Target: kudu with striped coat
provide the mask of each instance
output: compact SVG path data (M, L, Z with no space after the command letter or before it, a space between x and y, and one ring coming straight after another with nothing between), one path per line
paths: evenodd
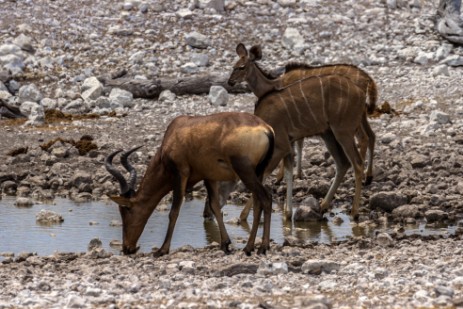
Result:
M302 63L289 63L285 68L285 73L278 77L278 86L274 90L281 89L306 78L313 76L318 76L330 74L337 74L348 78L353 81L356 85L365 91L367 95L368 101L365 106L367 113L362 120L361 126L356 135L359 146L361 156L364 161L367 149L369 150L369 158L366 172L365 185L369 185L372 181L373 177L373 163L374 149L376 137L367 119L367 114L371 114L376 108L378 93L376 84L369 74L356 66L348 64L334 64L319 66L312 66ZM302 173L301 166L303 139L295 142L297 158L296 164L297 170L297 177L300 178ZM254 53L260 59L262 54L260 46L255 45L251 48L250 53ZM278 183L283 177L283 167L277 176ZM251 79L256 77L248 77Z
M254 212L255 217L247 244L243 250L249 255L254 247L259 222L263 211L264 221L263 238L258 253L265 253L269 247L272 204L271 194L262 185L263 174L272 156L274 145L274 136L273 129L261 119L249 113L226 112L205 116L179 116L170 123L166 131L160 148L152 159L137 190L135 190L136 178L136 170L128 163L128 158L138 147L122 153L120 162L130 174L129 181L112 165L113 159L121 150L112 153L105 159L105 167L120 183L121 195L111 197L119 206L123 227L123 254L132 254L138 250L137 243L149 218L163 197L173 190L173 201L169 216L169 222L166 237L160 249L154 255L160 256L168 253L175 225L186 191L198 182L204 180L210 202L210 206L217 220L221 236L221 249L228 253L230 240L224 224L219 203L219 182L241 180L252 193L255 207Z
M229 82L232 85L238 82L247 81L250 88L259 99L256 104L254 113L274 128L276 138L274 155L266 171L266 175L272 172L277 166L280 160L284 160L287 185L286 210L287 217L292 216L292 182L293 160L291 143L304 138L318 135L323 139L336 164L336 175L327 194L321 204L322 211L326 211L337 189L350 166L354 168L355 182L355 192L351 214L357 218L361 195L363 172L363 161L355 144L355 136L362 128L367 112L365 90L361 88L351 79L343 75L327 73L305 77L283 85L280 79L271 79L254 63L261 58L260 49L252 48L249 53L243 44L238 44L236 51L240 58L234 66ZM246 218L250 207L249 202L240 218Z

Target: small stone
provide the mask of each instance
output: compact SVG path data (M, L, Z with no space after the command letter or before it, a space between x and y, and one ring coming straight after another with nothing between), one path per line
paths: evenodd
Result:
M226 106L228 102L228 93L226 89L224 87L220 86L211 86L210 91L208 96L210 104L217 106Z

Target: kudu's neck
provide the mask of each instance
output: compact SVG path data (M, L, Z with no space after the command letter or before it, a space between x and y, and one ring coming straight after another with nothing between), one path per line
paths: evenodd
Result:
M159 151L150 163L135 195L133 199L136 203L142 206L144 210L148 211L150 215L158 205L162 198L168 194L172 189L172 180L170 175L166 172L165 168L161 162L161 157Z
M255 63L251 63L248 73L246 77L246 81L248 85L251 90L259 99L269 92L275 90L279 88L279 79L269 79Z

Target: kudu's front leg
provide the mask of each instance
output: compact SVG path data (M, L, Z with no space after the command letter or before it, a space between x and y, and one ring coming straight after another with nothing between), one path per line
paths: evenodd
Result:
M221 206L219 200L219 183L215 181L205 181L205 185L208 193L209 204L213 213L216 218L219 227L221 238L221 249L227 254L231 253L229 246L231 243L229 236L227 232L223 221L223 217L221 211Z

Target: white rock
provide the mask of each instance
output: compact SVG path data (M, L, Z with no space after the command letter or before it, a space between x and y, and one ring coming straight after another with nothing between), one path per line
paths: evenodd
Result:
M194 31L189 33L185 35L185 39L186 43L192 47L203 49L207 48L210 44L210 40L204 35L198 32Z
M103 91L103 86L99 80L95 77L90 77L86 79L85 79L81 87L81 94L82 98L86 101L95 100L102 95Z
M174 102L176 98L176 94L169 90L163 90L160 94L158 100L161 102Z
M22 102L30 101L35 102L39 102L43 97L41 93L35 84L30 84L20 87L18 95L19 97L19 101Z
M64 221L63 217L59 214L55 212L48 210L46 210L42 209L36 216L36 221L43 224L49 224L60 223Z
M435 122L439 124L447 124L451 122L450 119L450 115L441 111L437 110L435 110L431 112L430 117L430 121Z
M219 13L224 12L225 1L223 0L198 0L197 3L197 7L201 8L202 9L213 9L217 12Z
M179 18L186 19L191 19L194 14L193 13L190 9L186 8L187 9L181 9L176 12L176 14Z
M228 98L229 96L227 91L224 87L220 86L211 86L210 91L208 97L210 103L215 106L226 106L228 102Z
M303 46L304 44L304 38L296 28L286 28L286 29L282 38L282 44L285 48L290 49L299 48Z
M113 88L110 93L109 98L111 102L111 104L116 104L125 107L132 107L134 103L133 100L133 95L131 92L118 88Z

